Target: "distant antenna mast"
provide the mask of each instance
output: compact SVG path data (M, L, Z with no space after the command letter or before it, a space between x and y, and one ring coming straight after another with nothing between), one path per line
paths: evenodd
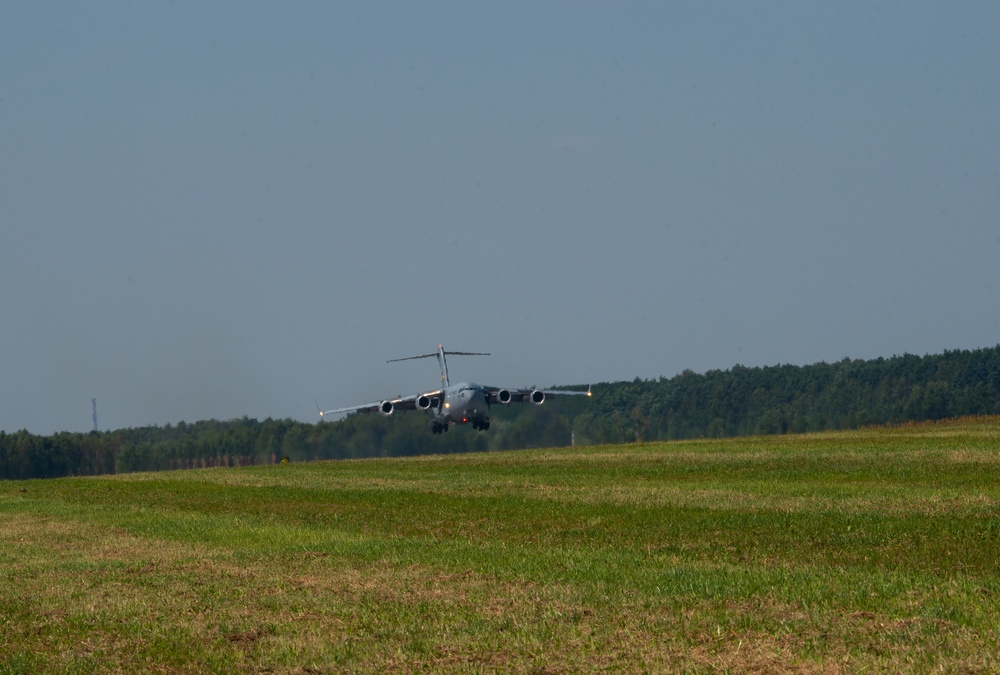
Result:
M96 402L96 398L92 398L92 409L93 429L96 433L98 430L97 409Z

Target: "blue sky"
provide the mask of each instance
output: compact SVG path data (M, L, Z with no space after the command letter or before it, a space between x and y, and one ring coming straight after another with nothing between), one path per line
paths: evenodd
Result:
M453 378L510 387L626 380L745 365L798 364L992 346L1000 341L1000 5L990 2L553 2L7 3L0 18L0 430L88 431L95 397L102 429L239 417L315 419L314 398L332 408L425 389L438 381L433 361L386 364L385 360L445 348L493 353L450 363Z

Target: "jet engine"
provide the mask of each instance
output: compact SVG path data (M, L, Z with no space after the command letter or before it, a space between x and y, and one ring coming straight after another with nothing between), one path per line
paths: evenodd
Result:
M432 401L428 396L424 395L419 395L415 401L415 405L418 410L426 410L431 407Z
M511 395L509 391L505 389L501 389L496 392L496 398L499 403L504 404L509 404L511 401Z
M539 390L533 390L530 395L531 402L537 405L541 405L545 399L545 395L543 391Z
M388 416L392 414L394 410L394 405L391 401L387 400L383 400L379 405L378 409L380 414L384 416Z

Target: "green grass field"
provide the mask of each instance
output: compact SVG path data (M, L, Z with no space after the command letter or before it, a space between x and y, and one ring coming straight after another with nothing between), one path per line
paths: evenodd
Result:
M0 672L99 672L588 671L999 671L1000 663L1000 418L853 432L209 470L0 483Z

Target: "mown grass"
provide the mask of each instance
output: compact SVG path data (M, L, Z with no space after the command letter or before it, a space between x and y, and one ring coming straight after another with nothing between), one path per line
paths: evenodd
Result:
M0 483L0 672L274 672L671 670L676 671L997 671L1000 660L1000 419L986 419L841 433L260 467Z

